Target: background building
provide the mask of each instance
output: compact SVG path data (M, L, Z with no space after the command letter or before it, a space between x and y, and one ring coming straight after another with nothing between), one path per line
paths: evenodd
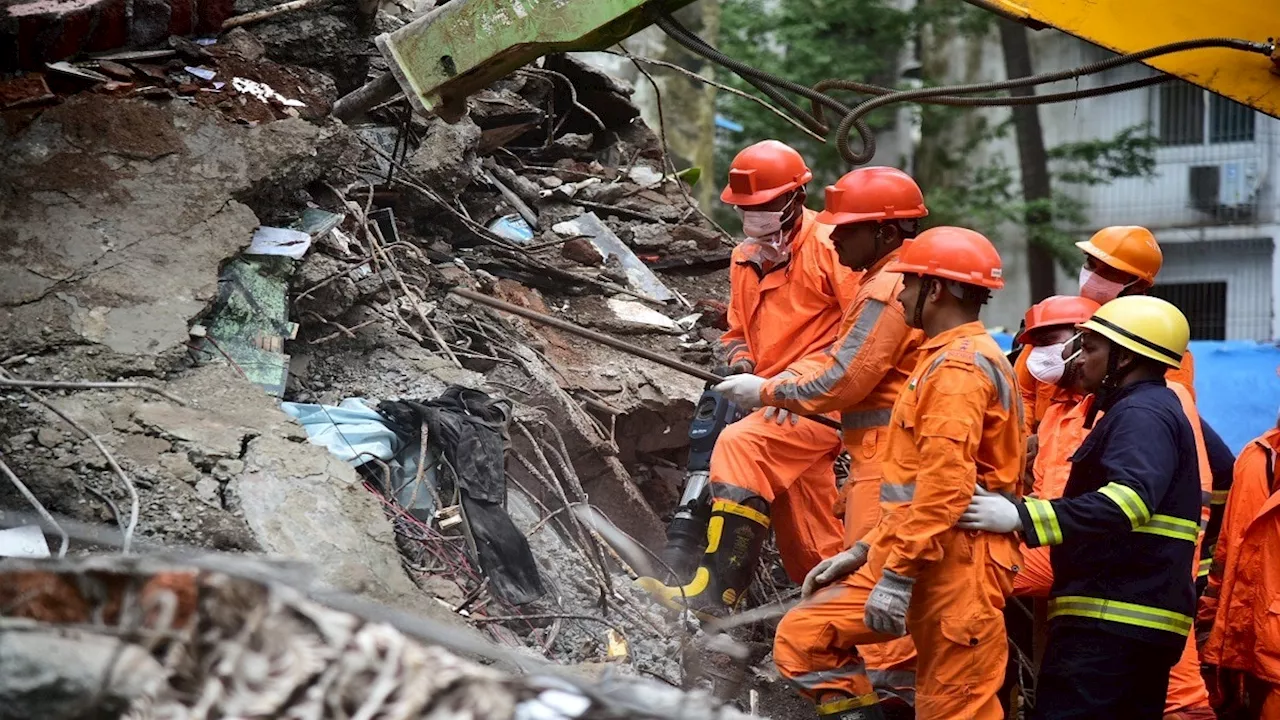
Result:
M1096 186L1058 185L1054 187L1085 203L1086 224L1070 229L1084 239L1101 226L1126 224L1143 225L1154 231L1164 251L1165 263L1154 293L1179 305L1189 317L1194 340L1271 340L1280 337L1280 257L1275 250L1280 233L1280 191L1275 175L1280 168L1280 121L1178 80L1158 86L1040 108L1040 119L1046 147L1112 138L1129 128L1141 128L1155 138L1154 169L1149 177L1124 178ZM1005 77L999 37L994 31L977 38L962 38L943 44L939 51L957 83L993 80ZM1111 57L1110 52L1054 30L1029 33L1035 73L1071 68ZM1013 286L992 307L988 323L1017 326L1017 315L1029 299L1017 258L1026 244L1017 227L1002 232L1004 253L1011 258ZM1039 94L1113 84L1154 74L1148 67L1138 64L1036 89ZM1012 131L989 142L980 154L989 157L1000 155L1016 171L1019 161ZM1078 282L1073 273L1059 272L1057 291L1073 293ZM985 111L993 124L1007 121L1008 111Z

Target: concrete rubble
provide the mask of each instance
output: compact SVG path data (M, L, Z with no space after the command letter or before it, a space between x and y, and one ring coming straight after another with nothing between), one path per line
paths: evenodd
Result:
M666 160L661 140L640 119L627 86L566 55L522 69L469 100L470 115L455 124L409 114L394 103L349 126L328 117L334 99L380 68L370 38L436 3L316 5L204 40L181 37L272 3L243 1L207 7L210 16L160 32L148 25L111 42L89 38L31 48L32 57L61 64L0 77L0 386L0 458L47 510L72 529L71 556L112 550L100 531L131 523L131 489L139 495L134 549L186 548L284 557L306 562L318 586L354 594L429 620L477 642L496 643L573 668L573 675L598 683L642 674L684 687L697 683L679 660L695 642L685 624L641 597L629 582L634 570L576 523L564 504L591 504L637 542L656 552L679 493L690 416L702 381L528 321L484 309L447 292L458 285L611 334L708 369L724 324L729 238L706 219ZM337 406L342 400L431 400L456 384L511 399L506 510L529 543L549 592L528 606L508 606L490 593L461 537L407 517L360 472L307 440L306 432L279 409L279 400ZM261 296L227 272L263 227L311 238L302 258L272 257L287 318L270 320ZM267 393L214 318L231 292L264 313L243 340L281 362L280 398ZM0 664L31 680L30 688L0 681L0 707L51 684L74 696L84 677L44 681L28 654L30 639L0 635ZM12 483L0 483L0 514L6 528L29 522L31 508ZM779 717L790 694L774 678L756 677L751 698L772 697ZM118 640L95 639L79 672L91 674ZM149 692L142 672L108 699L119 706ZM299 218L306 212L336 219L328 228L309 232ZM127 643L129 661L141 668L152 660ZM161 392L86 384L143 383ZM88 58L83 51L113 49L115 59ZM86 12L110 13L109 3L85 3ZM45 524L50 550L58 547L57 529Z

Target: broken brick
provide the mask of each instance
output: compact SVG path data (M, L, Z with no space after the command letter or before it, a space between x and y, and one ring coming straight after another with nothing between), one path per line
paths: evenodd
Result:
M595 267L604 263L604 255L590 241L584 238L573 238L563 244L561 255L566 258L585 266Z
M100 71L107 75L123 81L129 81L133 79L134 74L133 70L122 64L106 60L101 60L97 64Z
M728 330L728 306L723 302L712 299L700 299L694 303L694 309L703 314L701 324L721 330Z
M104 51L123 47L131 43L142 45L153 43L170 34L178 35L219 30L222 22L234 13L234 1L230 0L131 0L18 0L4 9L10 22L0 28L0 47L14 48L0 54L0 70L32 69L84 52Z
M0 82L0 109L9 109L39 104L51 101L55 99L46 82L43 73L31 73Z

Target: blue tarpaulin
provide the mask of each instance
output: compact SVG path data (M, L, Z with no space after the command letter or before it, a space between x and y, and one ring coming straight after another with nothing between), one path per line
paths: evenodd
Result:
M1201 413L1234 452L1238 453L1250 441L1276 425L1280 399L1280 378L1276 375L1280 364L1280 349L1273 345L1242 341L1192 341L1190 349L1194 357L1197 406Z
M1280 365L1280 349L1273 344L1242 341L1192 341L1189 347L1193 355L1197 406L1202 415L1235 453L1239 452L1247 443L1276 425L1280 402L1280 377L1276 374ZM1012 336L1004 333L992 333L999 345L1007 351L1011 346Z

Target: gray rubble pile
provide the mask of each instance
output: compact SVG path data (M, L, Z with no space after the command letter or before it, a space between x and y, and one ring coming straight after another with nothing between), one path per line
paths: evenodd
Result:
M630 582L637 571L572 510L593 506L618 530L654 551L662 546L664 521L678 497L688 422L701 380L474 304L447 291L460 286L599 330L707 368L724 320L729 239L694 205L686 181L628 99L630 89L569 56L548 57L473 97L460 123L411 115L395 102L348 126L326 117L338 91L364 80L371 12L364 6L305 9L298 24L286 16L203 43L175 38L169 57L125 55L119 62L74 59L44 86L28 74L0 81L0 98L23 98L0 109L0 456L13 481L0 484L0 516L8 527L26 522L32 512L17 483L69 527L118 528L136 548L187 547L288 556L313 564L321 585L362 595L533 656L576 666L583 676L644 674L678 685L689 682L678 659L691 645L689 630L640 596ZM433 403L455 387L507 402L502 501L488 517L506 517L528 546L542 583L535 599L515 602L496 587L476 538L494 530L461 495L470 477L449 479L440 438L389 425L379 403ZM115 540L71 538L71 554L108 549ZM344 434L338 409L348 411L369 437ZM317 38L333 38L324 57L306 51ZM44 536L56 553L60 528L44 522ZM398 22L383 11L377 25Z

